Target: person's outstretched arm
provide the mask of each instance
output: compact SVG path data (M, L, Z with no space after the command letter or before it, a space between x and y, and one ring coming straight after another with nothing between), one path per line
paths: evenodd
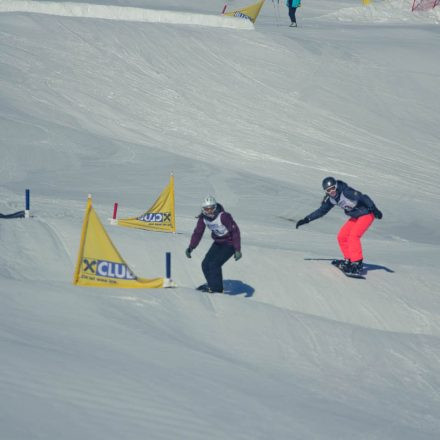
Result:
M303 225L322 217L328 213L333 207L334 206L330 201L329 197L325 197L320 207L296 223L296 229Z

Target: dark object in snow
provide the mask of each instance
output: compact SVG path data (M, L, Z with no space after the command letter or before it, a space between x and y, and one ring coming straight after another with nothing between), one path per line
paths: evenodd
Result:
M25 211L21 210L23 211L18 211L14 213L10 214L1 214L0 212L0 218L5 219L23 218L25 217Z

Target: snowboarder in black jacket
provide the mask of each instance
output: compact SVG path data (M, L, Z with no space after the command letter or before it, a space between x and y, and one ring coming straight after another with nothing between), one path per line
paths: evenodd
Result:
M375 218L382 219L382 213L376 206L369 196L358 191L350 187L344 182L331 177L327 177L322 181L322 186L326 194L319 208L296 223L297 229L301 226L326 215L333 207L337 205L343 209L346 215L351 218L342 226L337 237L340 248L345 260L336 260L332 262L348 273L360 274L363 269L363 256L361 243L360 239L373 222Z

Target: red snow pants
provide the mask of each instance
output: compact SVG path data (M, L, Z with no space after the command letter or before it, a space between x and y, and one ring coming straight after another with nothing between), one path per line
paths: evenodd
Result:
M372 224L375 218L373 214L372 213L356 218L350 218L341 228L337 237L340 248L345 259L349 259L351 262L362 260L363 256L361 242L360 240L362 236Z

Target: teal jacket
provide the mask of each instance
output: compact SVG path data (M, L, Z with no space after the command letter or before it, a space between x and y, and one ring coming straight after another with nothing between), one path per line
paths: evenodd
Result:
M296 8L300 6L301 2L301 0L286 0L286 6L289 7L294 7Z

